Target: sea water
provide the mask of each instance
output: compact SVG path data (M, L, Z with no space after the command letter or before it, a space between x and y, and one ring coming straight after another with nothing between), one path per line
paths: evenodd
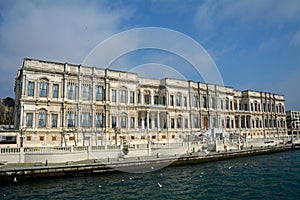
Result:
M296 150L266 155L237 158L221 161L199 164L168 167L152 172L140 174L118 173L94 174L89 176L73 177L48 178L29 180L21 180L0 186L0 199L108 199L300 199L300 151Z

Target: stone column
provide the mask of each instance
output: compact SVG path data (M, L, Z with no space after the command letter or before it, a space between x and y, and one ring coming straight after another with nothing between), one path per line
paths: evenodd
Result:
M145 111L147 112L146 122L147 126L147 136L149 133L149 111Z
M155 118L154 114L156 113L152 113L151 116L151 129L154 129L155 127Z
M150 105L154 105L154 94L153 90L151 90L150 95L150 102L151 100ZM153 127L152 126L152 128L153 128Z
M160 113L161 112L157 111L157 126L158 132L160 129Z
M141 122L141 129L144 129L145 127L145 121L143 120L145 120L143 116L142 115L140 116Z
M140 97L141 103L143 106L144 102L144 97L143 90L140 90Z

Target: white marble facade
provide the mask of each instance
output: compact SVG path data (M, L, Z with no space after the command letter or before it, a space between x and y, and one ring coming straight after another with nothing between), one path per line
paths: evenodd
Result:
M81 146L119 144L122 138L132 144L146 143L150 141L156 143L181 142L190 134L199 135L201 131L209 130L213 128L222 128L227 132L240 134L248 138L257 138L280 137L286 135L285 99L283 95L248 90L244 91L238 91L233 88L205 83L167 78L159 80L140 77L134 73L71 64L46 61L26 58L18 74L15 84L16 103L15 124L23 138L23 146L67 146L76 145Z

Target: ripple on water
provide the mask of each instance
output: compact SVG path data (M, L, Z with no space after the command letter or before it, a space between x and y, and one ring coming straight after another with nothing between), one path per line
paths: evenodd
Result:
M290 151L286 152L268 155L232 159L223 161L207 163L196 165L190 165L171 167L149 173L141 174L116 173L114 174L100 174L89 176L60 178L44 179L28 181L21 181L0 187L0 199L148 199L220 199L282 199L297 199L300 195L300 151ZM159 187L159 182L163 187Z

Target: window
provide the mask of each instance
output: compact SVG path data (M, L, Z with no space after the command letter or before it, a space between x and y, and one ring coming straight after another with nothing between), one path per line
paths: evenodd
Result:
M57 139L57 137L56 136L52 136L52 141L56 141Z
M157 105L159 104L159 98L156 94L154 97L154 104Z
M82 115L82 127L84 128L88 128L89 122L89 113L87 112L83 112Z
M127 126L126 125L126 120L127 122L126 117L127 116L121 116L121 128L126 128Z
M223 100L220 101L220 106L223 111L224 106L223 108Z
M144 97L144 104L145 104L149 105L150 103L150 95L149 94L145 94Z
M113 89L111 94L112 102L116 102L116 90Z
M112 116L112 122L111 120L112 123L111 125L113 129L114 128L116 127L116 116Z
M44 136L40 136L40 141L44 141Z
M226 118L226 128L230 128L230 119L228 118Z
M48 91L47 92L48 88L48 83L44 81L43 81L41 82L40 83L40 97L47 97Z
M184 120L184 124L185 128L188 128L188 119L186 117Z
M207 100L206 96L202 96L202 107L207 108Z
M75 127L75 116L74 112L69 112L68 115L68 127L70 128L71 127Z
M214 109L216 108L215 99L215 97L211 97L211 103L210 107Z
M135 128L135 119L136 118L132 117L130 119L130 128Z
M54 98L58 98L59 96L59 85L57 84L53 84L52 93L52 97Z
M174 118L171 118L171 128L175 128L174 123Z
M174 96L172 95L170 95L170 105L173 106L174 104Z
M75 84L73 83L69 83L68 88L68 99L75 99L76 94L75 89Z
M120 90L120 103L126 103L126 90Z
M96 128L103 128L103 114L101 113L96 113Z
M28 127L32 127L33 121L33 114L31 113L27 113L26 116L26 126Z
M227 110L229 110L229 99L226 99L225 104L226 111Z
M184 107L187 107L187 98L188 97L184 96Z
M199 122L198 117L194 117L194 128L199 128Z
M102 101L103 99L103 89L104 91L103 86L96 86L96 101Z
M164 95L161 100L162 100L162 105L166 105L166 99Z
M177 128L182 128L182 118L177 118Z
M42 112L38 114L38 126L41 127L46 127L46 113L44 112Z
M134 103L134 97L135 93L132 91L130 91L130 103Z
M82 87L82 99L85 100L89 100L89 89L90 89L89 85L85 84L83 84Z
M28 96L34 96L34 82L28 82Z
M31 136L26 136L26 140L29 141L31 141Z
M176 106L181 106L181 96L177 95L176 98Z
M56 114L52 114L52 127L57 127L57 123L58 115Z
M193 96L193 107L197 107L197 96Z

